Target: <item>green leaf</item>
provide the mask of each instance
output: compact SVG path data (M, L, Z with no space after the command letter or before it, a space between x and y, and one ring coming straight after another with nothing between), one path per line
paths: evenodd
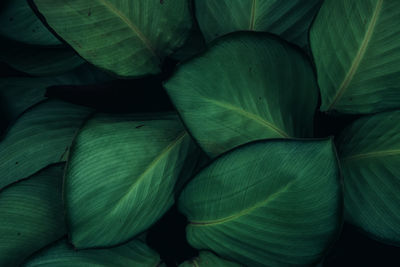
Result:
M340 231L342 215L342 196L339 172L333 145L330 140L311 141L283 140L256 141L233 150L221 156L197 175L182 192L179 202L180 211L187 216L189 223L186 229L188 242L197 249L209 249L226 258L248 266L309 266L320 261Z
M9 130L0 144L0 189L13 182L31 175L49 164L65 161L68 150L75 133L82 123L85 118L90 114L90 109L54 100L50 100L39 104L24 113Z
M62 195L62 176L64 164L55 165L43 170L27 179L11 185L5 188L0 191L0 212L1 216L0 225L0 266L17 266L29 255L66 234L63 212Z
M359 119L342 132L338 140L338 149L341 160L345 189L344 193L345 207L345 219L352 224L362 229L374 238L400 246L400 197L398 193L400 189L400 124L400 111L394 111L377 114Z
M295 0L287 1L265 0L238 0L234 1L228 0L195 0L196 16L200 27L208 43L209 42L222 35L232 32L244 30L270 32L281 36L281 37L302 47L306 47L307 43L307 35L309 27L314 16L317 12L321 4L322 0Z
M139 0L135 1L125 0L88 0L84 1L76 0L34 0L34 2L51 27L84 58L98 67L109 70L120 76L127 77L159 73L161 64L164 58L182 45L189 34L192 24L192 20L187 0L162 1L158 0Z
M221 258L208 251L200 251L199 256L193 259L186 261L178 266L181 267L206 267L210 266L227 267L238 267L243 266L238 264Z
M6 113L6 117L8 121L13 121L25 110L35 104L45 99L45 94L47 87L55 85L74 85L89 84L111 80L111 77L89 65L90 64L83 64L72 71L59 76L41 77L9 77L0 79L0 97L3 102L2 104L2 108Z
M6 63L12 67L20 71L36 76L58 75L73 69L84 63L84 60L77 55L72 49L63 45L47 46L43 46L29 45L0 37L0 41L3 53L0 53L0 60Z
M191 133L206 153L212 157L224 152L238 145L254 140L267 138L312 137L313 127L313 117L317 106L318 92L315 77L308 59L301 53L285 42L269 34L261 33L242 32L228 35L217 42L207 51L201 55L181 65L171 79L165 83L165 87L182 118Z
M206 46L204 38L200 30L197 26L193 26L193 27L189 36L184 45L170 56L172 58L179 61L185 61L191 58L197 54L198 54L206 48Z
M60 240L40 253L37 254L28 259L22 266L27 267L47 266L58 267L69 267L73 266L90 267L124 267L128 266L153 267L161 267L166 265L161 263L159 255L147 246L144 242L137 240L130 241L130 242L117 247L106 249L93 249L77 251L72 248L65 240Z
M62 44L43 24L38 18L28 4L27 0L3 0L3 5L1 10L0 8L0 35L19 42L36 45L57 45Z
M372 113L400 107L400 56L400 23L400 1L367 0L363 1L333 0L325 0L310 30L310 42L312 51L317 69L318 82L321 89L322 111L331 111L335 110L344 113Z
M67 217L70 233L70 238L73 245L78 248L102 247L115 245L125 241L145 230L160 218L174 204L174 187L186 159L190 154L195 153L197 149L175 114L155 115L103 115L99 114L88 121L78 134L72 146L65 177L65 194Z

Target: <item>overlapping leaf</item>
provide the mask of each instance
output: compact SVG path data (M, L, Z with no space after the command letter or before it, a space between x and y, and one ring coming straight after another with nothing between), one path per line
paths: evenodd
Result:
M165 266L161 261L159 255L148 247L146 244L138 240L134 240L117 247L106 249L93 249L77 251L73 249L71 245L66 242L66 240L61 240L43 251L33 256L22 265L26 267L46 266L63 267L77 266L88 267L120 267L133 266L148 267Z
M208 42L220 36L231 32L243 30L268 32L276 34L289 41L297 44L302 47L306 47L307 43L307 33L312 20L321 5L322 0L296 0L286 1L264 0L195 0L196 14L196 18L198 19L200 27L205 37Z
M210 252L206 251L200 251L199 256L193 259L186 261L178 266L183 267L206 267L210 266L227 267L236 267L243 266L238 264L231 261L226 260L219 257Z
M66 232L64 221L62 202L62 182L63 164L52 166L34 175L28 179L11 185L0 191L0 266L18 266L26 257L50 243L62 237Z
M50 164L65 161L68 149L72 141L74 135L84 120L90 113L90 109L54 100L45 101L26 111L15 123L6 134L4 138L0 143L0 189L9 184L23 178L29 176Z
M400 197L398 193L400 189L400 124L400 111L393 111L370 116L358 120L342 132L338 140L338 147L341 159L345 188L344 194L345 202L345 220L357 226L377 239L400 245Z
M163 59L184 43L192 26L192 20L189 10L189 1L185 0L164 1L154 0L140 0L136 1L124 0L88 0L84 1L76 0L71 1L61 0L34 0L34 2L50 26L84 58L98 67L109 70L120 76L135 76L158 73Z
M297 50L283 41L269 34L241 32L232 34L221 39L206 52L180 66L174 76L164 84L167 91L189 130L205 152L211 156L215 156L236 146L256 139L283 137L308 137L312 135L313 129L313 117L317 105L318 91L314 74L307 58Z
M330 140L312 141L280 140L261 140L242 146L221 156L197 175L182 192L179 202L180 210L187 216L189 223L186 229L189 243L197 249L209 249L222 256L248 266L310 266L320 261L327 249L340 231L341 221L342 189L333 145Z
M43 24L35 14L28 4L27 0L3 0L3 6L0 10L0 35L16 41L28 44L48 46L53 45L60 45L61 43Z
M310 43L318 74L318 80L321 90L322 103L321 110L326 111L334 110L345 113L371 113L400 107L400 67L398 63L400 59L400 7L400 1L370 0L358 0L354 1L342 0L325 0L310 30Z
M160 115L126 116L115 116L99 114L87 122L76 138L72 147L65 178L65 196L68 221L71 241L77 248L104 247L118 244L131 238L149 227L169 209L174 202L174 186L184 166L186 158L197 151L195 146L175 114Z
M2 108L6 113L6 117L9 121L13 121L15 119L25 110L35 104L45 99L46 88L53 85L71 85L88 84L110 80L112 78L102 72L87 64L84 64L70 72L58 76L42 77L9 77L0 79L0 97L3 102Z

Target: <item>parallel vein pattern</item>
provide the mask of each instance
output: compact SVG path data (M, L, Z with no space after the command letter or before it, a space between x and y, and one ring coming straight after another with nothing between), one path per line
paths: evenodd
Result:
M400 127L398 123L400 120L400 111L393 111L370 116L365 118L359 119L343 132L338 140L338 144L342 165L345 187L345 219L349 222L357 226L376 238L396 245L400 245L400 198L398 194L400 187Z
M253 142L224 154L203 170L193 179L183 191L179 200L179 208L187 216L189 223L186 229L189 243L196 248L211 250L222 256L247 266L310 266L320 260L340 229L342 196L338 168L331 141L308 141L272 140Z
M400 67L397 63L400 59L400 47L399 43L400 27L397 22L400 18L400 2L384 0L358 0L354 1L338 0L326 0L323 5L310 30L310 37L311 47L318 73L318 80L321 90L322 103L321 110L326 111L336 110L345 113L371 113L400 107Z

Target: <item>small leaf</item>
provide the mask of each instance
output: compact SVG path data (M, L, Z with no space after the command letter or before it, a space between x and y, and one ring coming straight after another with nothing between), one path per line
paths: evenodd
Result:
M188 129L203 149L209 156L214 157L236 146L254 140L268 138L311 137L313 130L313 119L317 104L318 92L316 81L310 63L306 57L287 43L268 34L242 32L228 35L217 42L207 51L201 55L181 65L171 79L165 83L165 87Z
M90 109L54 100L49 100L39 104L24 113L9 130L0 144L0 189L13 182L31 175L50 164L65 161L65 156L72 141L74 134L91 111Z
M49 266L60 267L82 266L87 267L124 267L129 266L152 267L158 266L159 267L166 266L162 264L158 254L152 250L143 242L139 240L134 240L120 246L106 249L93 249L77 251L72 248L65 240L62 240L57 242L48 248L28 259L23 265L25 267Z
M160 66L164 58L172 53L184 43L189 34L192 24L192 20L189 8L189 1L185 0L164 1L154 0L87 0L83 1L77 0L68 1L64 0L33 0L37 7L51 27L84 58L98 67L109 70L120 76L128 77L159 73L161 71Z
M62 177L64 164L55 165L43 170L27 179L11 185L5 188L0 191L0 212L1 216L0 225L0 266L17 266L29 255L66 234L66 230L64 221L61 186L62 188Z
M312 141L282 140L262 140L245 145L224 154L203 170L191 181L183 191L179 200L179 209L187 216L189 223L186 229L189 243L197 249L209 249L226 258L248 266L309 266L319 262L340 232L342 215L342 195L338 167L333 146L330 140Z
M338 149L341 160L344 180L345 219L350 223L362 229L374 238L400 246L400 197L398 193L400 189L400 124L400 111L392 111L361 118L356 121L341 133L338 140Z
M70 230L70 238L73 245L78 248L102 247L115 245L125 241L145 230L158 220L174 203L174 187L188 157L197 150L194 144L175 114L161 115L138 115L134 116L106 115L99 114L88 121L78 134L72 146L65 177L65 194L67 217Z
M335 110L344 113L372 113L400 107L400 56L400 23L400 1L369 0L363 1L333 0L325 0L310 30L310 43L317 70L318 82L321 89L322 111L331 111Z
M210 266L227 267L238 267L243 266L238 264L221 258L208 251L200 251L199 256L193 259L186 261L178 266L181 267L206 267Z
M195 0L196 17L199 22L200 27L208 43L209 42L222 35L232 32L244 30L270 32L281 36L281 37L302 47L306 47L307 43L307 33L312 20L321 5L322 0L293 0L287 1L265 0L217 0Z

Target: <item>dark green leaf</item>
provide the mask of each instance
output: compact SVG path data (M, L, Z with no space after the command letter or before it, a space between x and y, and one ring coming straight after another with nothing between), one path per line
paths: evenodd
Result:
M34 175L28 179L11 185L0 191L0 266L16 266L31 254L66 234L63 214L62 193L62 176L64 164L52 166Z
M321 89L322 104L320 110L325 111L334 110L345 113L371 113L400 107L400 56L400 1L368 0L363 1L333 0L326 0L310 30L310 43L317 69L318 82Z
M120 76L128 77L149 74L154 74L160 72L160 66L164 58L182 45L185 41L192 26L192 20L187 0L162 1L158 0L84 0L34 0L34 2L51 27L65 40L84 58L98 67L109 70Z
M119 244L145 230L161 217L171 206L174 202L174 187L186 159L190 154L195 153L197 149L175 114L158 115L116 116L99 114L88 121L78 134L72 146L65 177L65 195L68 223L71 231L70 235L71 241L77 248L103 247Z
M318 92L315 77L308 59L302 54L287 43L268 34L243 32L231 34L220 40L205 53L180 66L175 74L165 85L167 91L185 123L191 133L206 153L213 157L238 145L254 140L268 138L285 137L307 137L312 136L313 128L313 117L317 106Z
M181 267L208 267L212 266L225 267L238 267L243 266L238 264L221 258L208 251L200 251L199 256L193 259L186 261L178 266Z
M281 36L281 37L302 47L306 47L307 43L307 35L309 27L313 18L321 4L322 0L293 0L287 1L263 0L195 0L196 14L201 29L207 41L208 42L220 36L231 32L243 30L270 32Z
M345 199L345 219L368 233L373 237L400 246L400 174L400 111L393 111L370 116L358 120L342 132L338 140L338 149L341 160L345 187L344 195Z
M69 147L75 133L84 120L90 113L90 109L54 100L50 100L39 104L26 112L19 118L6 134L4 138L0 143L0 189L13 182L31 175L41 169L50 164L65 161Z
M250 266L309 266L319 262L339 233L341 227L342 211L342 190L334 148L331 140L311 141L283 140L263 140L248 144L224 154L203 170L193 179L183 191L179 200L179 208L187 216L189 223L186 229L189 243L197 249L209 249L226 258Z

